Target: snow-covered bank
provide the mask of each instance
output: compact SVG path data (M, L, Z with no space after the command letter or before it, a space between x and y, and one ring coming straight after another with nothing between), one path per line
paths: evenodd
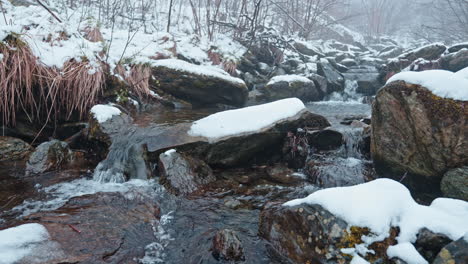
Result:
M414 201L408 189L398 182L388 179L379 179L367 183L349 187L340 187L321 190L314 193L305 198L293 200L283 204L287 206L296 206L304 203L309 204L319 204L336 216L344 220L351 226L369 228L373 235L362 238L366 247L377 241L381 241L389 236L390 227L398 227L400 232L397 238L398 243L397 248L389 248L389 255L396 255L397 250L400 254L407 252L406 256L410 264L417 264L422 263L414 250L410 250L406 243L412 243L416 241L416 236L421 228L426 228L435 233L442 233L454 241L462 237L468 232L468 203L463 201L443 198L436 199L430 206L423 206ZM404 251L398 250L405 247Z
M305 106L302 101L296 98L290 98L266 104L239 109L226 111L214 114L200 120L194 122L189 132L191 136L207 137L210 141L215 141L232 135L252 133L269 127L280 121L294 116L305 109Z

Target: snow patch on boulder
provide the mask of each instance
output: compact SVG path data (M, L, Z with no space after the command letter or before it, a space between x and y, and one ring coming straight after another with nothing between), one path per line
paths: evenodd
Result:
M276 76L271 79L267 84L267 85L271 85L275 83L282 82L294 83L295 82L310 83L313 81L303 76L297 75L279 75L281 76Z
M99 123L103 123L109 120L114 116L122 114L121 113L121 112L118 108L108 105L95 105L95 106L91 108L91 112L96 119Z
M155 67L164 67L178 71L200 75L204 76L217 78L233 83L241 85L245 85L245 83L242 79L236 78L231 76L223 70L219 68L211 66L202 66L189 63L182 60L176 59L165 59L161 60L153 61L152 66Z
M206 137L210 142L218 140L228 136L252 133L269 127L280 121L290 118L296 115L300 112L306 109L304 103L300 100L296 98L290 98L261 105L253 106L235 110L231 110L218 113L209 116L193 123L189 132L189 135L194 136Z
M466 79L465 69L457 73L443 70L431 70L419 72L402 72L391 77L387 82L387 84L397 81L402 81L413 84L420 85L430 90L434 94L440 97L457 100L468 101L468 79Z

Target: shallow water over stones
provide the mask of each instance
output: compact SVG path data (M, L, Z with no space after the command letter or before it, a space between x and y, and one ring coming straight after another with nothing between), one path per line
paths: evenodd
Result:
M58 233L69 232L76 237L75 228L81 231L80 222L89 219L88 208L98 208L103 200L93 201L92 197L117 197L113 199L104 199L110 208L119 206L123 201L120 197L137 196L145 197L143 206L152 205L160 211L153 227L151 236L145 236L140 245L134 238L140 232L148 232L148 226L143 224L129 233L132 244L140 249L132 257L133 263L233 263L213 255L213 239L218 231L228 229L234 231L243 247L244 263L286 263L284 259L273 250L268 242L258 236L261 210L271 202L281 203L296 198L303 197L317 190L317 185L324 187L350 184L366 180L362 175L367 163L362 157L357 146L363 129L340 124L343 119L351 116L357 119L370 115L370 106L356 103L330 102L308 104L308 109L315 113L323 115L330 121L332 129L344 134L344 144L335 150L310 152L309 159L317 161L321 175L320 180L314 179L301 170L294 172L279 165L274 168L260 166L241 169L214 169L213 173L217 180L186 196L176 196L169 192L155 180L134 180L122 183L102 183L92 180L92 170L54 172L38 175L33 178L18 179L17 175L21 170L7 167L0 170L3 174L1 179L6 191L0 197L1 217L4 221L0 227L12 226L24 222L23 217L27 217L28 221L41 221L45 216L54 218L63 213L68 214L67 208L79 204L80 199L86 199L87 205L82 208L74 208L84 213L73 214L71 224L63 229L56 229ZM139 154L131 151L143 146L158 148L169 147L172 143L171 135L178 133L189 127L187 123L207 116L215 110L187 110L160 112L155 114L144 113L134 119L134 126L128 127L110 149L106 163L111 168L136 172L140 165L152 175L155 171L154 161L133 162ZM111 232L115 239L101 252L108 260L124 258L127 247L118 248L121 237L125 240L126 232ZM133 210L119 211L118 221L108 220L107 226L113 229L122 229L124 221L139 221ZM104 225L100 219L96 226ZM129 159L131 164L139 166L128 167ZM125 202L126 206L132 206L130 202ZM144 214L142 220L148 217ZM78 260L83 256L78 254Z

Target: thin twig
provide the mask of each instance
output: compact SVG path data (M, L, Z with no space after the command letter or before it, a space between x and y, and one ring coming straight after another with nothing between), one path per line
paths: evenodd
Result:
M62 22L52 11L39 0L36 0L36 2L49 12L59 23L63 23Z

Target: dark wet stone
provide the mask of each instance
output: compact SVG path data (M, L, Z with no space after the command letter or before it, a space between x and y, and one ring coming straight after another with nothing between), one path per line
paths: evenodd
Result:
M244 256L242 243L239 238L235 231L227 229L224 229L217 232L213 239L213 244L212 248L213 252L213 256L217 259L229 260L236 261L244 260Z
M29 144L20 139L15 138L11 137L5 137L1 136L0 139L0 161L7 161L22 160L26 158L30 153L33 149Z
M467 67L468 67L468 49L463 49L455 53L451 53L442 57L439 61L440 63L441 68L447 70L455 72L459 71Z
M344 90L344 83L345 81L343 76L338 70L333 67L331 63L324 59L322 59L320 63L318 65L318 74L326 78L327 82L328 92L339 92Z
M53 170L57 170L66 166L70 164L73 160L74 156L67 143L61 141L54 140L40 144L31 155L27 163L26 171L26 175L30 175L37 174Z
M194 192L205 185L210 183L216 180L210 167L204 161L183 154L177 153L176 150L163 153L159 156L159 170L161 179L161 183L165 185L168 189L176 194L186 195Z
M70 199L63 207L53 211L36 213L26 217L25 221L39 223L46 227L50 235L50 239L59 244L61 253L47 263L138 263L138 259L144 256L146 246L155 241L155 235L153 229L159 224L159 207L149 198L136 194L132 197L118 193L99 193Z
M264 87L265 88L258 90L262 92L262 96L267 102L283 99L289 98L296 97L304 101L317 101L322 99L321 93L313 81L306 82L299 80L295 80L293 81L281 81L269 84Z
M467 43L463 43L461 44L457 44L452 46L448 48L448 52L451 53L457 52L463 49L468 49L468 45Z
M441 189L443 193L446 197L458 199L468 201L468 166L463 167L450 170L446 173L444 175L441 182Z
M268 177L268 179L274 182L276 182L284 184L292 184L300 182L304 181L303 180L302 178L294 175L294 171L280 164L278 164L273 166L266 169L266 173Z
M464 264L468 263L468 241L463 237L458 240L451 243L446 246L441 250L432 264Z
M293 263L324 263L327 259L336 261L343 256L337 246L346 233L347 224L342 220L336 217L318 205L304 205L292 207L271 204L262 211L260 218L259 235L263 238L269 241L272 247L277 253L286 257L293 261Z
M105 122L100 123L91 113L89 120L88 140L102 143L109 147L112 143L112 138L119 135L123 131L127 130L131 125L132 121L133 121L131 117L124 113L119 114L121 115L115 115L111 118Z
M233 82L217 77L203 75L181 70L177 70L163 66L153 67L153 86L190 103L197 106L207 106L221 104L236 106L242 106L247 102L248 90L245 84L240 82ZM192 67L199 67L201 66L194 65Z
M415 245L416 248L422 255L427 261L432 262L443 247L453 241L445 235L437 233L431 231L426 228L421 229L417 235L417 239Z
M336 149L342 146L343 144L343 135L339 132L334 130L328 129L324 129L326 130L316 131L309 133L307 137L309 145L314 148L318 150L329 150Z

